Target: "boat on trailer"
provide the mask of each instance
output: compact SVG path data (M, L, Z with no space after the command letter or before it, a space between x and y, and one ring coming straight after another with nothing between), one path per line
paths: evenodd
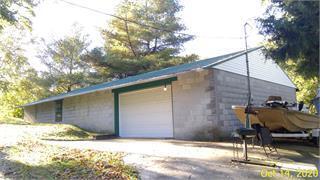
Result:
M320 121L318 116L303 112L295 110L291 110L286 108L280 107L267 107L269 106L256 107L252 106L250 110L254 113L250 113L250 121L251 125L254 124L259 124L262 126L268 127L271 131L277 131L285 129L290 132L296 132L309 130L316 129L320 128ZM231 107L239 120L245 125L246 115L245 110L246 106L235 106L237 105Z
M262 106L250 106L249 114L250 118L250 125L259 124L262 126L266 127L272 131L273 137L290 137L295 138L299 137L304 138L309 138L316 139L317 143L319 143L320 127L320 120L319 116L307 113L292 109L291 110L285 101L278 101L282 98L277 96L278 100L266 101L266 104ZM236 117L245 125L246 119L246 106L234 105L233 104L232 108L235 113Z

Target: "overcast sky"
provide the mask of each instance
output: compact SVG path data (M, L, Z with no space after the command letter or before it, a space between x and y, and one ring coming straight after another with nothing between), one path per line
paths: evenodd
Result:
M264 38L258 34L254 19L262 15L266 7L262 5L261 0L227 0L223 1L219 0L179 0L184 7L179 15L187 28L187 33L196 35L195 39L185 44L185 50L183 54L196 53L202 58L208 58L227 53L244 49L244 40L239 38L243 37L243 24L248 21L252 27L248 27L248 39L249 47L254 47L259 45ZM111 17L76 7L59 0L46 0L35 8L36 17L33 20L33 36L46 39L47 42L64 36L71 32L71 27L75 22L84 27L84 33L89 34L93 46L102 46L103 42L100 36L99 28L107 26L107 22ZM65 0L84 6L101 11L112 14L120 0ZM36 51L36 47L30 47L27 51L32 65L41 70L40 60L35 57Z

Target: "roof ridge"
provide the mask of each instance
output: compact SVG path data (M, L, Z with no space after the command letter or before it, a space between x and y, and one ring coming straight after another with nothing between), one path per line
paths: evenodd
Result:
M117 79L109 81L104 82L97 84L85 87L72 90L72 91L59 94L59 95L63 95L66 94L87 88L96 86L113 82L129 78L131 78L142 75L155 72L163 71L174 68L180 66L186 65L195 64L199 63L200 61L202 62L211 60L217 58L230 55L233 54L242 52L244 51L239 51L235 52L222 55L217 56L210 58L203 59L191 62L177 65L168 67L166 68L156 70L143 73L131 76L121 79ZM46 99L45 97L44 99Z
M235 54L235 55L225 59L221 59L220 61L216 62L214 62L204 67L205 68L211 67L215 65L220 64L233 59L237 57L241 56L246 53L250 53L251 52L262 48L264 46L258 46L260 47L251 48L246 51L246 50L241 51L240 50L238 54Z
M121 79L114 80L105 82L98 84L85 87L76 89L69 92L67 92L45 98L21 106L27 106L47 102L53 101L61 99L68 97L76 96L102 90L107 89L117 88L122 85L125 86L130 83L142 81L154 78L172 75L188 71L199 68L206 68L214 65L234 58L244 53L243 49L242 51L239 51L218 56L201 60L169 67L157 70L147 72ZM249 50L252 51L259 48L253 48Z
M224 57L222 56L227 56L232 54L241 52L243 51L239 51L235 52L226 54L213 57L204 59L198 60L191 62L177 65L168 67L166 68L156 70L143 73L132 76L129 77L132 77L140 75L149 73L157 71L163 71L169 69L174 68L178 66L188 65L192 64L196 64L200 62L207 61L217 58Z

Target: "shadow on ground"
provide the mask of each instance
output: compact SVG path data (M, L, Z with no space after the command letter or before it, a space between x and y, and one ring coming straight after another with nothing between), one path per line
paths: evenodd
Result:
M319 165L320 157L320 152L319 148L311 144L305 143L301 141L280 141L276 142L281 156L286 159L293 160L291 161L298 162L312 164L319 168L320 168L320 163Z
M55 164L47 164L43 166L34 166L22 163L18 161L15 161L8 159L7 160L8 154L3 152L2 151L1 149L0 154L0 178L9 179L40 179L44 178L48 179L52 179L55 177L51 175L49 175L53 173L49 171L58 165Z

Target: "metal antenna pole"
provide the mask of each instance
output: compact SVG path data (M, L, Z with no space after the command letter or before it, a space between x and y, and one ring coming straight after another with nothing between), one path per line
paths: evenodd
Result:
M246 60L247 76L248 92L248 98L246 110L246 119L245 126L246 128L250 128L250 119L249 114L250 116L249 112L251 109L251 93L250 78L249 65L247 44L247 35L246 26L249 25L247 22L244 25L244 30L245 38L244 36L245 42L245 54Z
M275 167L277 166L274 164L268 164L257 162L250 161L248 158L247 144L247 140L248 138L256 136L256 131L250 127L250 117L249 117L251 109L251 91L250 82L249 63L248 57L247 40L247 36L246 27L247 25L251 26L246 22L244 25L245 43L245 48L246 64L247 72L248 92L248 99L247 106L245 111L246 115L246 119L245 126L247 128L241 128L237 130L239 135L240 135L240 139L242 139L243 143L243 154L244 160L233 159L232 162L237 162L251 164L261 165Z

